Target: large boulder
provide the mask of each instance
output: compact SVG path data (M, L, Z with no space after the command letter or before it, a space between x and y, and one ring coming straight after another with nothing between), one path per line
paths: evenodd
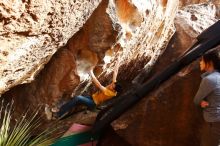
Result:
M109 76L114 66L114 62L119 54L121 57L121 65L124 68L120 71L118 79L121 80L132 79L132 71L153 65L165 48L169 40L172 36L175 30L173 24L173 20L175 17L178 6L178 1L168 1L166 7L164 7L159 3L152 3L151 7L144 1L134 1L133 5L129 0L119 0L115 1L112 0L108 1L102 1L98 7L80 30L68 41L67 45L59 49L59 51L54 55L46 66L38 75L34 81L28 84L17 86L2 96L5 97L10 97L14 99L17 105L21 105L18 110L22 111L27 106L35 107L39 104L42 105L46 104L55 105L67 99L72 95L75 95L75 91L83 91L77 94L83 94L87 86L81 88L79 83L83 83L83 79L86 79L88 75L86 70L92 65L97 65L96 70L100 69L102 73L100 79L104 82L109 82ZM130 68L129 63L137 59L136 64L138 68L133 67L125 77L122 72ZM105 59L110 58L111 63ZM24 101L29 104L23 104ZM88 93L93 90L89 89ZM141 62L142 65L137 65Z
M0 95L12 87L27 82L33 81L35 76L44 66L58 49L66 44L69 38L73 36L83 25L98 5L101 0L79 0L75 1L69 0L59 0L55 1L51 0L44 1L36 0L24 0L20 1L4 1L0 2L0 45L0 61L1 65L0 70Z
M193 98L200 82L200 74L198 68L198 62L196 62L187 67L163 84L132 108L111 124L117 133L132 145L151 146L199 146L200 140L200 131L203 122L199 110L198 112L193 102ZM157 62L151 72L150 76L153 76L163 70L185 52L195 41L196 36L216 21L215 14L216 10L213 4L209 3L209 4L190 5L178 11L175 21L175 25L177 30L164 53Z
M10 64L2 67L11 69L11 72L0 70L2 82L0 84L2 88L1 93L10 88L9 91L2 95L5 100L13 99L15 103L15 110L14 114L18 117L28 107L35 108L41 105L49 104L51 106L59 104L73 96L79 94L90 94L95 90L89 86L91 82L87 80L88 76L87 71L92 66L96 66L95 71L102 83L106 83L110 82L115 60L120 56L121 58L121 66L119 70L118 80L129 88L133 79L142 79L134 77L143 69L150 76L160 71L172 62L188 48L199 33L216 21L215 17L216 9L211 3L207 4L191 6L182 9L177 13L179 6L178 0L163 0L159 1L133 0L103 0L94 11L99 1L92 3L95 1L72 1L66 4L66 1L59 2L53 2L58 8L54 8L47 18L36 15L29 14L31 11L32 2L22 1L26 7L19 9L29 13L17 22L12 16L13 26L21 21L25 27L30 28L35 27L37 31L24 32L16 34L12 27L6 28L12 32L1 37L6 40L16 38L30 39L27 46L15 40L12 42L20 44L22 49L15 50L12 59L15 62L10 62L10 53L2 52L7 55L4 57L4 64ZM198 145L199 141L199 134L197 135L199 125L196 124L200 117L192 103L193 96L199 83L199 74L198 70L195 66L191 66L178 74L156 91L144 99L133 108L113 123L113 127L118 134L123 138L124 144L141 145L162 145L175 145L179 146L184 145ZM90 123L94 121L96 114L93 113L85 114L80 113L79 116L73 116L70 121L62 121L66 128L73 122ZM24 70L17 68L16 53L22 59L38 56L42 57L42 62L37 62L28 60ZM80 8L89 5L95 7L81 10L79 14L86 12L86 18L69 14L65 18L63 11L67 11L68 6L74 7L74 12ZM11 88L11 87L24 82L33 77L37 72L38 74L35 79L31 83L21 85ZM41 46L34 44L40 41L32 41L34 38L43 40ZM49 31L49 39L42 39L48 34L44 34L44 30ZM37 19L33 23L25 22L31 18ZM175 31L174 22L174 18L176 18L175 23L178 32L173 36ZM64 9L58 6L60 5L69 5ZM35 55L40 53L33 52L38 49L42 55ZM47 63L42 71L38 70L46 63ZM151 74L150 75L153 65L156 65ZM27 73L31 67L33 72ZM50 56L46 53L49 48ZM79 29L85 21L84 26L79 30ZM172 42L168 43L173 35ZM43 111L40 111L41 114L45 117ZM77 20L71 20L77 16ZM66 24L61 27L60 23ZM18 66L22 68L21 62ZM35 69L35 62L38 67ZM15 72L23 73L18 75ZM45 7L45 11L50 10ZM91 13L91 15L87 21L86 20ZM17 26L17 31L21 28ZM34 10L39 7L33 7ZM60 48L55 54L53 53ZM40 13L44 14L44 10ZM50 20L47 25L47 20Z

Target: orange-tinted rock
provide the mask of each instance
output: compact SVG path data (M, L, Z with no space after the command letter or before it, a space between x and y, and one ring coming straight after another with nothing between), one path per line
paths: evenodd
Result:
M111 56L114 62L116 54L123 52L122 57L121 66L119 72L118 80L127 85L131 84L131 81L142 68L150 69L157 63L152 73L159 72L172 62L190 46L196 35L216 20L213 18L207 18L207 21L200 23L202 19L195 14L190 15L189 22L187 17L182 17L176 24L177 32L170 43L168 48L159 61L157 60L164 50L174 32L173 21L177 8L177 0L167 0L156 1L152 7L146 4L142 8L139 1L133 1L117 0L115 4L113 0L103 0L82 28L68 41L67 45L59 49L33 82L15 87L2 96L8 101L12 97L15 101L15 113L18 117L28 106L35 108L39 104L44 106L46 104L52 105L60 101L64 101L70 98L75 89L77 89L80 82L84 77L88 76L87 71L90 66L98 65L95 69L97 74L102 73L99 80L103 83L109 82L111 73L114 63L104 64L104 55ZM192 99L199 83L199 74L194 65L178 74L152 94L148 96L149 100L144 99L113 124L115 130L121 137L118 141L108 140L112 137L106 137L103 142L106 146L106 140L109 145L115 145L122 139L121 144L143 145L150 146L183 146L187 145L192 146L197 146L199 142L199 133L197 134L200 124L200 117L193 104ZM74 121L83 122L89 116L85 114L85 119L83 119L83 113L79 119L74 118L67 122L63 120L63 124L67 124L66 127ZM90 87L87 93L91 93L94 89ZM6 57L8 52L2 52ZM95 114L90 118L94 120ZM131 12L133 17L128 17ZM88 63L84 67L82 63ZM129 13L125 12L128 7ZM195 23L197 27L192 27ZM123 2L127 3L124 7ZM90 123L92 121L87 119ZM26 34L27 32L21 33Z
M97 7L101 0L95 0L91 1L87 0L79 0L75 1L69 0L65 1L59 0L55 1L51 0L44 1L38 0L21 0L17 1L0 1L0 44L1 42L0 51L0 94L2 94L13 86L32 81L36 75L50 59L53 54L61 47L65 45L68 40L82 27L94 10Z
M118 119L112 124L117 133L132 145L149 146L199 146L200 140L200 131L203 122L201 112L196 107L193 102L194 96L198 88L200 80L200 73L198 69L198 62L194 62L193 64L187 67L156 89ZM206 8L214 13L206 15L213 15L210 18L202 21L202 16L197 19L199 21L184 19L183 15L178 14L176 20L177 32L173 37L164 53L157 62L150 73L151 78L163 70L180 56L192 45L195 40L195 36L199 34L203 30L216 21L214 11L210 9L212 6ZM196 6L188 6L184 10L188 17L190 12L196 15L199 9L198 7L202 7L205 5L200 5ZM200 10L204 12L205 8ZM193 7L195 11L193 13ZM182 21L180 22L180 17ZM201 29L196 29L198 27ZM196 35L191 35L193 33Z
M105 51L110 48L115 41L115 38L117 33L114 31L107 13L102 14L104 13L109 1L103 1L98 8L97 8L81 30L69 40L67 45L59 49L45 67L38 75L34 81L28 84L18 86L13 88L9 91L4 94L3 97L6 97L8 100L12 98L15 100L16 110L17 114L20 114L27 107L36 108L39 104L44 107L46 103L51 106L58 103L66 100L70 98L75 88L80 84L80 78L76 70L81 68L77 68L77 64L76 60L80 61L79 57L88 59L87 52L98 54L98 59L103 58ZM86 61L94 61L94 57L91 56L91 59ZM83 65L82 63L78 65Z

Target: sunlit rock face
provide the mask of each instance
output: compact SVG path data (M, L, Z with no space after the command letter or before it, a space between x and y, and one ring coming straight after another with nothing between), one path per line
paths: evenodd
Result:
M155 62L165 49L168 42L167 42L171 37L175 31L173 24L173 20L175 16L178 6L178 1L147 1L147 2L143 0L137 1L134 0L130 2L125 0L116 0L114 4L113 0L109 4L107 11L111 18L113 22L113 26L117 28L117 24L120 24L121 28L121 35L117 41L118 45L119 43L122 48L121 54L121 64L125 67L129 68L129 72L124 71L122 74L126 72L126 76L120 76L119 78L123 80L131 79L134 75L137 70L142 68L149 69L153 66ZM135 60L135 64L131 67L128 62L133 61ZM141 63L146 62L143 64Z
M197 110L193 102L193 98L199 85L200 79L200 73L198 69L198 62L194 62L193 64L184 69L165 83L159 87L153 92L141 101L112 124L117 133L132 145L151 146L200 146L200 131L202 127L203 119L202 121L201 111ZM197 35L209 26L218 20L215 17L216 10L212 3L209 4L203 4L187 6L179 10L175 19L176 33L173 37L164 53L155 65L150 76L153 76L160 72L177 59L177 57L184 53L194 42Z
M210 3L204 3L206 4L191 5L184 8L177 13L177 15L175 23L184 30L187 34L193 38L195 38L206 28L213 24L216 20L216 7L214 4Z
M216 12L215 13L218 18L220 18L220 1L218 0L180 0L179 6L182 7L189 5L197 4L202 3L209 3L214 4L216 8Z
M180 0L180 2L179 6L182 7L189 5L202 3L210 1L208 0Z
M217 0L180 0L179 6L182 7L189 5L197 4L201 3L205 3L209 2L215 4L215 5L219 5L219 1Z
M9 0L4 0L0 2L0 65L1 63L0 72L0 94L1 94L13 86L33 80L35 75L37 74L50 59L52 55L56 52L58 48L65 45L69 38L79 30L83 25L97 6L101 0L95 0L91 1L87 0L79 0L75 1L69 0L60 0L56 1L50 0L45 1L35 0L25 0L19 1Z
M39 104L44 107L46 103L50 106L55 105L69 98L76 93L91 94L94 88L87 88L87 82L83 82L88 78L88 70L91 66L95 66L95 73L100 76L99 80L103 83L110 82L110 79L116 58L121 57L121 66L119 70L118 80L129 87L133 79L137 82L141 80L141 76L135 78L142 68L146 72L150 72L153 66L157 64L152 73L159 72L172 62L190 46L197 35L203 30L215 22L215 7L211 4L207 5L190 6L182 9L177 13L177 10L184 1L180 1L180 6L178 0L113 0L103 0L99 5L93 1L72 1L66 4L66 1L59 2L50 2L67 6L61 12L61 7L51 9L54 11L49 18L39 17L38 15L45 12L36 13L37 20L42 20L42 24L37 22L30 25L36 27L37 33L42 31L42 35L30 35L35 31L28 32L28 37L22 33L23 35L11 33L0 38L7 40L16 37L20 37L24 39L40 39L42 36L42 45L34 45L35 41L28 41L29 45L25 45L16 51L13 52L18 53L30 47L30 51L39 49L41 54L43 64L47 63L42 71L39 72L34 69L30 74L26 74L29 68L34 67L32 60L30 66L26 65L27 70L17 70L25 76L16 75L14 72L11 74L1 73L5 75L15 76L18 81L24 81L33 76L33 74L38 73L34 81L28 84L19 85L2 95L6 100L14 99L15 103L15 113L18 116L28 107L36 108ZM124 145L169 146L196 146L199 144L197 132L198 130L195 124L199 118L192 103L192 98L199 83L198 69L194 72L194 66L177 75L173 80L169 82L150 95L150 100L144 99L137 105L125 114L118 120L114 122L113 127L116 131L124 140ZM69 15L64 17L63 11L67 11L70 6L73 7L74 12L80 8L80 14L87 14L86 19L90 15L89 19L85 22L84 17L68 13ZM68 123L62 122L66 127L74 121L83 123L86 118L91 118L92 115L80 114L86 116L82 118L72 119ZM49 31L52 35L48 37L50 39L43 39L47 34L43 34L44 30ZM16 61L8 64L15 66L10 68L16 71ZM23 11L32 12L25 10L33 4L28 2L26 6ZM187 1L182 6L192 3L198 3L201 1L195 1L191 2ZM15 85L11 80L7 89ZM29 55L29 58L35 57L37 53L30 52L35 55ZM22 22L25 21L25 26L29 24L22 17ZM51 50L51 54L47 55L47 49ZM116 145L117 141L111 141L112 145ZM1 84L8 82L5 78L1 78L6 82L1 82ZM6 53L5 64L7 63L6 57L11 55ZM51 57L51 56L60 46L60 49ZM156 62L160 56L161 56L160 62ZM177 32L173 37L176 26ZM47 20L51 21L47 27ZM65 23L65 26L60 25L61 22ZM34 17L28 14L26 17ZM64 22L60 19L66 18ZM173 35L172 41L168 44ZM42 110L42 117L45 117ZM79 6L74 4L79 2ZM80 28L84 22L83 28ZM35 63L41 66L41 63ZM106 145L106 141L102 142ZM49 57L44 58L44 55ZM26 57L21 56L22 59ZM174 94L174 87L176 90ZM59 20L58 24L55 23Z
M120 80L132 79L132 71L153 65L159 56L164 50L169 40L174 32L173 20L176 14L178 5L178 1L166 1L165 5L154 1L147 3L144 1L133 1L133 3L125 0L118 0L116 1L103 1L93 13L80 31L79 31L68 41L67 45L61 48L53 57L32 83L16 87L4 95L5 96L14 98L18 105L22 105L22 102L25 101L34 106L38 104L44 105L45 104L53 105L70 97L73 92L73 96L77 87L81 80L81 82L88 76L87 71L92 66L96 66L95 71L97 74L102 72L102 79L107 79L105 75L111 74L112 69L114 66L114 62L117 57L121 55L121 65L123 69L118 78ZM139 68L130 68L129 61L137 60L136 64ZM123 76L123 72L127 72L127 76ZM107 64L109 61L113 63ZM23 105L27 106L28 104Z

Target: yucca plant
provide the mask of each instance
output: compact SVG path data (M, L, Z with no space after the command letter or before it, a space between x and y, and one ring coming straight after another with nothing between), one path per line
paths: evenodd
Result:
M22 115L20 119L16 120L15 125L12 125L12 111L13 103L9 104L6 105L8 106L4 106L3 101L1 106L0 113L0 146L47 146L51 144L52 144L55 139L55 138L51 136L51 133L55 131L54 129L52 130L47 129L39 134L33 138L33 132L41 125L40 121L41 121L39 117L36 115L38 115L38 111L34 112L34 114L28 115L28 111Z

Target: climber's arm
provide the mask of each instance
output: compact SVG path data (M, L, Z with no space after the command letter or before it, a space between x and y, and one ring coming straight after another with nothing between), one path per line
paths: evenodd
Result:
M93 69L91 69L89 73L91 77L94 84L102 91L106 90L105 89L105 87L101 85L101 84L96 77L93 72Z
M119 56L115 65L113 75L112 81L114 84L117 80L115 79L117 79L118 71L120 63L120 58Z

